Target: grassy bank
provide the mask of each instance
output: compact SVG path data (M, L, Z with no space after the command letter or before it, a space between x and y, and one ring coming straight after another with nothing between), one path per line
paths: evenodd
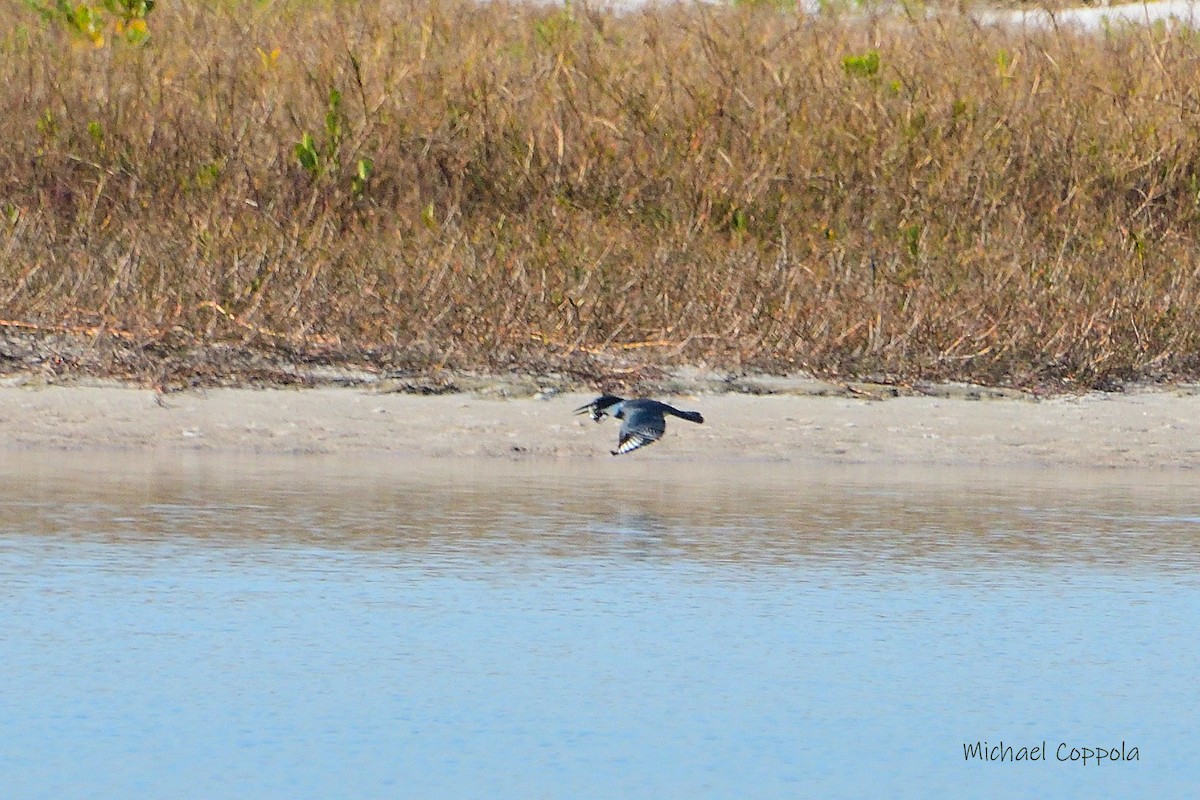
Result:
M472 2L270 3L161 4L137 27L106 25L102 42L11 0L0 0L8 25L0 54L0 334L81 336L93 352L86 369L144 376L222 367L205 352L274 352L395 369L561 369L583 377L643 366L683 363L901 381L951 379L1020 386L1109 387L1137 379L1200 379L1200 37L1159 27L1096 35L996 30L954 14L930 20L803 18L765 8L652 10L626 15Z

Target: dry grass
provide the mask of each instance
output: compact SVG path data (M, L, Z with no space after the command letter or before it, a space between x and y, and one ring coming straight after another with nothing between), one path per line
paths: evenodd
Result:
M146 45L65 46L70 36L12 0L0 0L9 25L0 49L0 318L52 330L77 329L114 353L109 369L150 375L173 353L217 347L276 350L385 368L561 369L596 375L613 365L691 364L900 381L955 379L1020 386L1111 387L1137 380L1200 378L1200 42L1195 33L1154 28L1088 36L1062 31L1023 34L980 27L958 14L928 20L804 18L765 9L675 8L622 15L492 3L406 1L159 4Z

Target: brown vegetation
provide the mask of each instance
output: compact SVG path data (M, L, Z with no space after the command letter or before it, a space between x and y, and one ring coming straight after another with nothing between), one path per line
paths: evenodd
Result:
M597 377L613 366L688 364L898 381L955 379L1020 386L1113 387L1129 381L1200 378L1200 38L1189 30L1154 27L1089 35L1060 30L1017 32L977 25L964 15L807 18L765 7L652 9L621 16L584 8L439 1L162 3L147 20L150 37L139 45L112 36L99 48L11 0L0 0L8 24L0 48L0 320L85 336L101 354L94 369L148 377L189 353L224 347L396 369L555 369Z

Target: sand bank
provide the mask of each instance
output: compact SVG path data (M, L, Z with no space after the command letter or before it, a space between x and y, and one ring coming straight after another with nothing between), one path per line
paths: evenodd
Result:
M160 396L149 390L111 386L52 386L0 386L0 459L18 458L29 450L180 451L280 454L409 455L427 457L490 457L512 459L609 459L618 425L571 415L591 394L557 393L511 399L468 394L424 396L349 388L291 389L219 389ZM1200 463L1200 395L1188 388L1035 400L913 396L879 399L783 394L759 396L732 393L682 395L673 399L679 407L700 410L708 420L703 426L672 419L664 441L623 459L674 461L781 461L803 464L1190 469Z

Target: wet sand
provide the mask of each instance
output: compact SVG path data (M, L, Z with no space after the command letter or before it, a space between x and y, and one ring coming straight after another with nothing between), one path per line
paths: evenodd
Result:
M393 455L441 458L564 459L612 459L608 452L616 443L617 423L609 418L598 424L571 411L594 396L575 392L501 399L474 393L426 396L350 388L286 389L217 389L160 396L150 390L112 386L51 386L0 386L0 458L9 459L31 451L198 451L235 454L286 454ZM678 406L703 412L704 426L672 418L663 441L621 459L708 462L781 462L840 465L1191 469L1200 462L1200 393L1182 388L1047 399L972 399L969 392L956 397L907 396L883 399L785 394L761 395L699 393L668 398Z

